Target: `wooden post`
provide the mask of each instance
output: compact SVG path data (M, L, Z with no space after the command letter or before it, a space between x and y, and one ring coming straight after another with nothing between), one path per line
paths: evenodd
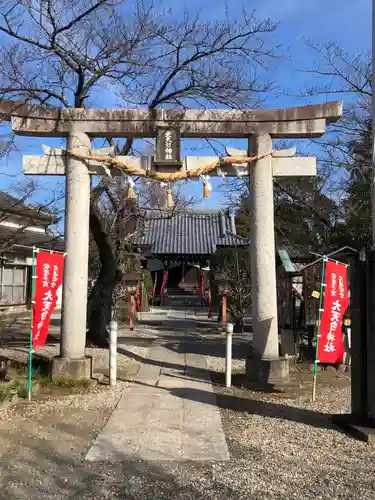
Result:
M135 319L136 305L135 294L133 293L131 293L129 299L130 308L129 306L130 325L130 330L133 331L135 326Z
M212 309L211 292L210 286L209 284L207 291L207 299L208 317L209 319L212 318Z
M222 326L223 330L225 330L227 322L227 297L226 295L222 295Z
M204 303L204 282L205 280L204 271L201 270L201 267L199 272L200 280L200 293L201 307L203 307Z
M154 306L154 302L155 298L157 283L158 271L155 271L155 279L152 292L152 307Z
M142 312L142 281L138 281L137 286L137 312L140 313Z
M167 265L166 269L163 273L162 283L160 293L160 305L163 306L164 300L164 296L165 290L167 287L168 277L169 265Z

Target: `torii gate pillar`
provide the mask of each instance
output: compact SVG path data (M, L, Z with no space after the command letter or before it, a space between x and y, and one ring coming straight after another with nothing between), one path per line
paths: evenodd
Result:
M252 298L252 324L253 340L252 344L253 354L246 361L246 373L248 378L257 382L272 383L284 382L289 379L289 360L279 357L278 322L277 303L276 268L274 220L273 176L272 161L272 140L270 134L258 134L250 137L248 144L248 156L270 154L260 160L249 164L250 235L251 280L253 293Z
M62 320L60 350L60 357L53 360L52 371L53 376L69 375L78 378L89 378L91 374L90 358L85 358L88 271L89 237L90 180L89 172L85 163L69 155L66 162L65 224L65 246L67 254L65 261L62 309ZM90 153L90 140L87 134L72 129L67 138L67 146L69 150L86 155Z
M270 154L259 161L249 164L250 237L251 251L251 272L252 288L256 293L252 294L253 300L252 305L253 349L262 359L273 360L279 357L278 342L277 304L276 286L274 226L273 180L272 163L272 156ZM249 140L249 155L262 155L272 152L272 140L269 134L253 135Z

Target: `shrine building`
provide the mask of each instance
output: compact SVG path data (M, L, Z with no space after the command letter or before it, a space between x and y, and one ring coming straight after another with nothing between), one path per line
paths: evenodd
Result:
M168 273L165 289L169 296L188 294L198 294L201 281L202 271L209 269L211 256L219 249L226 248L243 248L249 245L248 240L236 234L236 229L234 215L229 210L222 212L203 213L187 212L180 212L174 215L170 215L165 212L161 212L156 216L154 211L146 215L141 224L135 244L141 253L144 265L151 272L153 280L156 285L156 296L160 295L164 275Z

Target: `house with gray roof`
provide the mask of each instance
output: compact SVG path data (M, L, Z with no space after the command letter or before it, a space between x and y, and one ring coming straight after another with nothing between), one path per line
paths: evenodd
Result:
M24 198L17 198L7 193L0 191L0 313L25 311L30 303L31 283L31 264L32 250L34 246L41 249L64 251L64 239L54 234L49 227L57 222L57 215L41 206L28 204Z

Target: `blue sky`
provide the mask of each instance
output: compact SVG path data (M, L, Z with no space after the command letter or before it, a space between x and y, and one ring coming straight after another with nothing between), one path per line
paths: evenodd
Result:
M190 0L184 3L190 12L199 11L206 20L221 19L225 14L226 5L231 16L240 16L243 4L249 10L256 9L258 18L270 17L274 21L279 23L279 27L272 36L272 42L276 45L280 44L283 56L273 69L273 76L280 88L289 90L288 95L269 96L267 104L270 107L294 106L313 101L296 97L311 76L298 70L304 67L311 67L316 57L303 43L303 38L310 38L316 42L333 42L350 52L360 52L370 50L371 38L371 2L367 0L316 0L312 1L290 0L256 0L252 1L236 0L227 1L223 0ZM15 174L21 172L21 154L41 154L40 145L47 142L52 145L51 141L28 138L18 138L17 143L19 150L11 155L7 163L3 162L0 169ZM216 208L222 205L224 197L217 192L218 181L214 181L214 192L209 199L201 203L201 208ZM185 5L174 0L165 0L164 5L173 9L177 17ZM40 182L45 189L52 189L58 179L45 178ZM190 185L189 190L195 197L201 197L202 188L195 183ZM0 187L5 188L14 182L14 178L0 176ZM45 199L47 191L41 191L38 199ZM203 147L201 154L210 154L210 150ZM321 95L317 101L324 100ZM64 180L59 178L60 184Z

